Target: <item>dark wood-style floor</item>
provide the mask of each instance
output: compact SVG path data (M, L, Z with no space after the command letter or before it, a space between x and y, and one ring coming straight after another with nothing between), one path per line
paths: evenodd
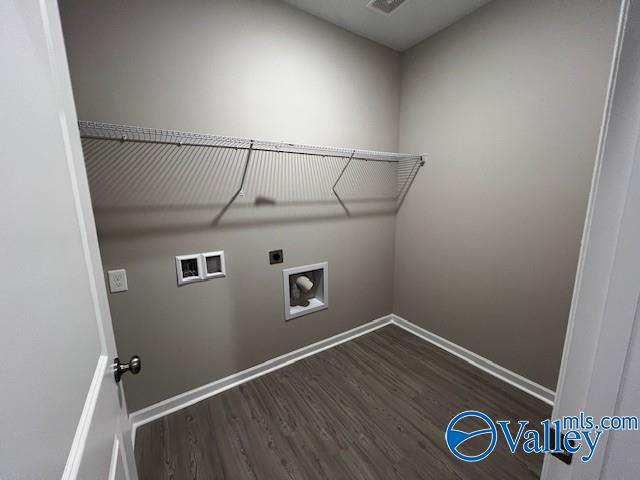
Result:
M475 479L526 479L539 478L542 456L509 453L503 438L488 459L474 463L465 463L455 458L447 449L443 433L454 414L469 409L480 410L493 419L528 419L537 424L551 414L550 407L438 348L395 326L388 326L300 361L141 427L137 432L136 457L141 480L234 479L367 479Z

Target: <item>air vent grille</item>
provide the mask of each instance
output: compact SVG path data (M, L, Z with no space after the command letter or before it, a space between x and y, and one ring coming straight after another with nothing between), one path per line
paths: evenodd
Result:
M368 5L371 8L385 15L390 15L396 11L406 0L371 0Z

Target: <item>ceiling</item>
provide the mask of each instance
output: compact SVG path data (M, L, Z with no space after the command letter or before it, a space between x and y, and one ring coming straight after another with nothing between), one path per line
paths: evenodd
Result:
M389 16L380 13L367 6L370 0L281 0L286 3L328 21L345 29L401 52L411 47L480 7L491 0L407 0Z

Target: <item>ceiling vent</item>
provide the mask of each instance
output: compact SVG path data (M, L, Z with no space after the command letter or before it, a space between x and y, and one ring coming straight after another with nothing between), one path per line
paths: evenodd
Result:
M368 5L371 8L378 12L388 16L394 13L406 0L371 0Z

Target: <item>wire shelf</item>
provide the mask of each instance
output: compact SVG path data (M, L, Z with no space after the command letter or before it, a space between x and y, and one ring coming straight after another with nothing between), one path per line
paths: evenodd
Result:
M156 208L166 206L221 206L218 221L232 204L283 204L339 202L347 215L351 215L350 202L388 202L397 212L424 162L424 156L273 142L121 125L81 121L79 125L94 205L98 207L116 208L121 207Z

